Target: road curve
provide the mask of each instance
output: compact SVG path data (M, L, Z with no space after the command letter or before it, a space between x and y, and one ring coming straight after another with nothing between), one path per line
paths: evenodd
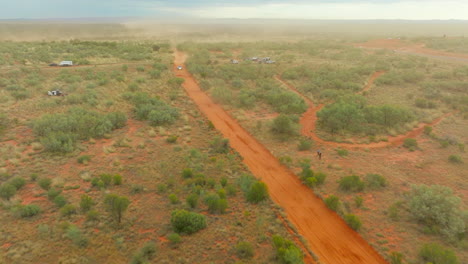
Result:
M338 215L327 208L320 198L314 195L312 191L300 182L298 178L287 168L281 164L269 151L244 129L219 105L213 102L199 87L192 75L183 67L182 71L174 68L176 76L186 79L183 85L186 92L198 106L201 111L225 137L230 140L230 144L243 158L244 162L255 176L262 179L268 186L270 195L273 201L280 205L285 211L289 220L294 224L298 231L308 242L313 252L318 256L320 263L325 264L382 264L387 263L361 236L350 228L346 224ZM186 56L183 52L175 51L175 65L184 65Z
M308 98L297 90L294 86L280 78L279 76L274 76L277 80L303 98L310 107L303 114L300 119L301 129L301 134L314 140L315 142L333 147L337 147L350 149L363 148L380 148L392 146L397 146L403 144L406 138L413 138L422 134L425 126L432 126L436 125L444 118L453 114L455 112L450 112L443 115L428 123L419 123L416 127L404 134L393 136L388 136L386 141L383 141L371 143L342 143L331 141L327 141L319 137L316 133L317 113L326 105L322 104L317 106ZM372 74L364 88L359 93L359 94L369 90L376 78L377 78L385 72L376 72Z

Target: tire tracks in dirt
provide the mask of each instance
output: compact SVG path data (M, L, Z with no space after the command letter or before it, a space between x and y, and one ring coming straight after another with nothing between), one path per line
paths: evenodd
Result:
M326 105L322 104L317 106L308 98L300 92L291 84L282 79L278 75L274 78L303 98L308 103L309 107L306 112L302 115L300 120L301 128L301 134L312 139L316 142L327 146L351 149L356 148L380 148L392 146L397 146L402 144L406 138L413 138L422 134L425 126L433 126L438 124L444 118L453 114L455 112L450 112L443 115L428 123L421 122L413 129L401 135L393 136L388 136L387 141L383 141L371 143L342 143L331 141L327 141L319 137L316 133L317 113ZM383 71L379 71L372 74L364 88L358 93L361 94L370 89L375 79L384 73Z
M183 85L186 92L198 106L200 110L226 138L230 139L230 145L243 157L243 161L254 175L262 179L268 186L271 198L284 209L288 219L305 239L322 264L357 264L361 263L372 264L388 263L358 234L354 231L335 213L327 208L321 199L314 195L312 191L300 182L296 175L278 161L269 151L244 129L219 105L213 102L209 96L202 92L194 78L185 68L181 70L174 69L176 76L186 79ZM176 50L175 55L175 65L184 65L186 54ZM310 263L315 263L311 260L306 260Z

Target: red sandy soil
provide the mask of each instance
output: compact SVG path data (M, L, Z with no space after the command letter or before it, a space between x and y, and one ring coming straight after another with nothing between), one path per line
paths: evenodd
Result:
M425 47L425 44L414 44L403 42L398 39L377 39L362 43L358 43L353 46L358 47L380 49L391 49L395 51L405 52L433 56L440 57L455 58L468 59L468 54L456 53L447 52L439 50L430 49Z
M212 123L224 136L230 140L230 144L243 158L244 163L248 166L252 173L263 180L268 185L271 198L285 210L288 218L296 227L299 233L306 239L314 253L318 256L321 263L334 264L348 264L367 263L372 264L387 263L361 236L350 228L338 215L327 208L320 198L314 195L312 191L300 182L298 178L288 169L284 166L261 144L237 123L234 118L227 114L221 106L213 102L210 97L201 90L193 77L184 67L183 70L173 69L176 75L185 79L183 86L188 94ZM186 59L186 55L179 51L175 51L175 65L183 65Z
M301 134L314 140L315 142L333 147L348 148L379 148L391 146L397 146L402 144L406 138L413 138L422 134L425 126L432 126L436 125L444 118L453 114L453 112L445 114L429 123L420 123L412 130L404 134L396 136L388 136L387 141L383 141L374 143L364 143L360 144L356 143L340 143L321 139L315 132L316 131L317 113L325 106L322 104L315 106L312 101L299 92L294 86L281 79L279 76L275 76L276 79L302 97L309 105L309 107L306 112L302 115L300 120L301 128ZM385 72L375 72L369 79L366 85L360 93L369 90L375 79Z

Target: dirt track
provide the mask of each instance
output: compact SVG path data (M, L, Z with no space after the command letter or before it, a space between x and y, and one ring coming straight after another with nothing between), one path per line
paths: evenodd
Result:
M422 134L425 126L433 126L439 123L444 118L452 114L450 113L445 114L429 123L420 123L412 130L404 134L396 136L389 136L386 141L382 141L374 143L361 144L357 143L342 143L331 141L327 141L320 138L316 133L317 112L321 110L324 106L324 104L322 104L315 106L312 101L299 92L294 86L281 79L279 76L275 76L276 79L299 95L308 103L309 107L306 112L302 115L300 120L301 128L301 134L312 139L317 143L333 147L348 148L378 148L401 145L406 138L413 138ZM358 93L362 93L369 90L376 78L377 78L385 72L375 72L369 79L364 88Z
M177 76L185 79L183 86L188 94L212 123L224 136L230 140L230 145L243 157L244 162L255 175L263 180L268 185L271 198L284 209L289 220L296 226L298 231L308 242L312 250L319 258L320 263L327 264L372 264L387 263L359 234L350 229L340 217L328 209L325 205L310 189L303 185L295 175L278 161L269 151L238 124L235 120L225 112L221 106L214 103L199 87L195 80L185 68L181 70L174 69ZM181 52L175 52L175 65L183 65L187 56Z

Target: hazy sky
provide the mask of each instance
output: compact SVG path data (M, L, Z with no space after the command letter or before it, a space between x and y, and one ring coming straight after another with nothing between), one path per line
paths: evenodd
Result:
M207 18L276 18L299 19L418 19L461 19L468 20L468 0L292 0L288 1L272 0L144 0L0 0L0 19L25 18L68 18L91 17L121 17L125 16L150 18L184 16Z

